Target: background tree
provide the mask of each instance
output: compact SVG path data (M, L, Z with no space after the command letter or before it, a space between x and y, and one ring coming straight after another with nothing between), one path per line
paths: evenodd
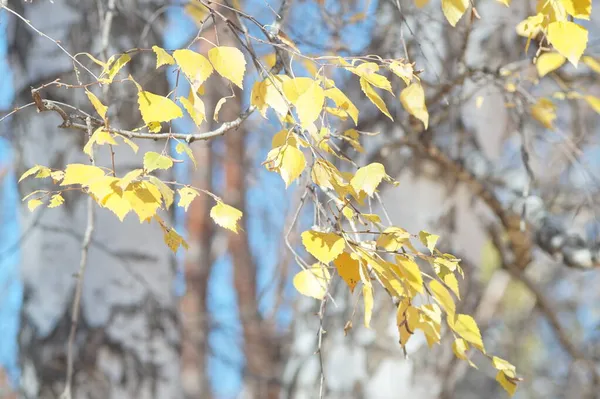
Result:
M182 159L189 145L195 162L176 163L175 181L192 185L182 188L161 172L156 176L179 191L175 202L187 209L187 244L171 227L163 212L159 223L141 224L129 215L122 226L105 208L92 225L80 193L63 192L58 209L36 209L23 265L26 287L22 334L24 392L33 397L60 394L69 361L60 357L63 347L74 348L73 395L82 397L177 396L204 397L231 395L229 375L241 375L246 397L392 397L411 394L421 397L504 395L494 377L510 392L518 381L512 367L466 351L482 372L469 372L462 349L478 345L479 329L436 322L438 312L476 316L487 351L515 363L526 378L518 394L529 397L569 394L592 398L598 390L594 303L593 289L597 272L582 280L580 269L596 268L595 211L594 119L600 102L594 94L599 66L593 55L594 31L583 41L578 23L590 16L591 1L507 5L507 1L458 2L394 1L201 2L179 5L196 24L191 36L170 48L159 41L167 4L115 4L99 11L90 3L51 7L69 23L44 26L49 4L9 4L15 29L38 29L61 42L35 37L47 52L26 52L33 41L18 30L11 39L20 71L36 71L16 76L17 103L26 105L12 115L23 172L34 163L60 169L73 162L88 163L82 147L120 178L141 164L121 140L128 138L156 153L121 191L142 183L161 187L161 206L168 208L166 190L148 177ZM176 247L189 244L185 265L187 293L182 302L182 388L177 364L179 336L172 281L177 269L161 239ZM194 104L178 100L193 120L179 126L169 99L157 110L139 91L168 95L160 64L171 63L172 97L194 98ZM70 340L71 292L63 287L78 286L71 275L80 262L80 253L88 257L78 333ZM210 69L223 76L206 79L206 71L172 50L188 47L210 58ZM222 46L241 48L247 60L243 82L237 80L241 60L209 53ZM335 248L324 251L312 243L324 234L343 238L345 262ZM86 51L106 64L104 85L98 90L92 76L99 67L77 51ZM452 280L444 267L456 268L448 252L460 257L465 279ZM226 292L236 292L233 312L210 302ZM35 57L59 51L52 74ZM401 248L419 258L418 265L401 253L388 265L385 252ZM418 234L411 248L403 231L380 233L393 224ZM65 265L50 285L43 275L49 264ZM362 282L349 296L349 266ZM278 72L294 83L294 89L276 86ZM237 226L238 212L224 205L214 211L215 198L242 211L244 217ZM319 299L294 300L290 284L302 292ZM414 266L428 288L407 277ZM131 203L140 220L153 212ZM229 270L231 280L224 285L214 275ZM102 125L119 145L106 146ZM328 92L327 108L319 107L320 90ZM80 216L66 229L64 212ZM99 199L100 204L118 214L122 209ZM43 178L47 169L35 168L27 173ZM49 140L26 139L41 130ZM370 284L374 285L374 311L369 306ZM201 97L188 96L187 80ZM311 269L311 254L324 263ZM398 179L398 189L381 180ZM78 73L51 80L74 68ZM333 93L333 83L348 99ZM177 131L193 133L186 141ZM426 349L425 341L442 342ZM116 239L122 249L105 243ZM35 105L43 114L28 113ZM391 250L389 238L400 243ZM126 79L129 72L140 86ZM562 309L576 309L575 317ZM53 126L34 125L50 120Z

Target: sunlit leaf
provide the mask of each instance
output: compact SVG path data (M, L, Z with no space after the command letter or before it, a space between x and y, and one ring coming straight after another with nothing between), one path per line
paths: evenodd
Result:
M368 196L372 197L382 180L387 176L383 164L379 163L372 163L359 169L358 170L350 182L352 186L357 192L364 191Z
M181 154L185 152L185 153L192 162L194 164L194 168L197 168L197 164L195 158L191 149L188 145L182 142L178 142L175 149L178 154Z
M360 82L361 89L363 92L369 99L380 111L393 121L393 119L384 101L383 100L369 83L368 81L361 77Z
M208 52L208 57L214 68L220 75L229 80L241 89L243 88L243 81L246 65L246 61L244 55L238 48L225 46L220 46L212 48Z
M343 252L345 245L344 238L334 233L325 233L312 230L307 231L303 232L301 236L303 244L307 251L322 263L327 264L335 259Z
M428 232L423 230L419 232L419 238L422 244L426 246L430 251L433 255L435 247L435 246L439 238L439 236Z
M178 97L178 100L184 107L196 125L199 126L206 120L205 112L205 107L204 103L194 90L190 90L188 98L182 97Z
M305 269L296 274L293 279L293 285L301 294L321 300L325 297L328 285L331 278L330 274L326 267L316 264L316 265Z
M544 98L540 98L535 104L530 107L530 110L533 117L535 119L541 124L545 127L549 129L553 129L553 123L557 116L556 113L556 106L548 99Z
M60 186L63 186L77 184L84 186L88 185L99 178L104 177L105 173L102 169L96 166L91 165L79 164L68 164L65 170L65 174Z
M220 226L237 233L239 229L238 221L242 218L242 212L235 208L222 202L218 201L216 205L211 208L210 215L214 222Z
M103 104L102 103L93 93L88 90L86 90L86 94L88 98L92 104L97 113L100 115L103 120L106 120L106 114L108 107Z
M306 166L306 160L302 151L291 145L287 144L280 147L277 147L268 152L265 166L268 170L278 172L286 184L286 188L301 175Z
M41 200L37 199L32 199L28 201L27 206L30 212L32 212L38 207L44 203Z
M464 314L457 314L455 320L448 316L448 323L451 328L458 334L468 342L481 351L485 353L480 331L475 321L471 316Z
M192 202L199 194L199 192L195 189L191 187L184 187L178 190L179 199L178 206L182 207L187 211L189 207Z
M537 60L536 64L536 68L540 77L542 77L551 72L559 68L566 62L566 58L562 54L556 53L543 53Z
M143 164L144 166L144 170L148 173L158 169L166 170L172 167L173 163L172 159L164 155L154 152L148 151L144 156L144 160Z
M201 85L209 78L213 71L213 67L207 58L200 54L188 49L181 49L174 51L173 56L183 73L187 76L194 91L198 90Z
M358 116L359 112L357 108L341 90L336 87L333 87L325 90L325 96L333 100L337 107L347 112L356 125L358 122Z
M174 58L169 54L162 48L155 45L152 48L152 49L156 55L157 59L156 64L156 69L157 69L163 65L173 65L175 62Z
M333 260L333 262L340 276L346 283L349 287L352 293L360 280L359 264L359 260L355 254L351 254L347 252L342 252L338 257Z
M580 59L586 48L588 39L588 31L581 26L573 22L567 21L556 21L549 24L547 36L549 41L559 53L566 57L573 65L577 66Z
M469 6L469 0L442 0L442 10L446 18L450 24L454 27L464 14Z
M454 300L449 292L441 283L436 280L431 280L429 286L434 298L439 304L447 313L449 317L454 317L456 310L456 306Z
M423 122L426 130L428 128L429 116L425 103L425 93L420 83L416 82L403 89L400 95L400 100L405 110L418 119Z
M168 98L145 91L138 92L138 102L142 118L146 124L150 124L152 122L167 122L183 116L182 110L174 102Z
M373 305L373 290L372 285L368 284L364 284L362 289L364 304L364 321L365 327L370 328L370 322L372 317Z

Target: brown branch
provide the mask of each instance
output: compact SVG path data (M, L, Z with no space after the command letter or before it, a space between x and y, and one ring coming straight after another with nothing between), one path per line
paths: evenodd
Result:
M212 139L223 135L229 131L237 128L253 113L256 108L251 105L247 110L241 113L237 118L232 121L224 123L216 129L207 132L199 133L150 133L136 132L122 129L108 128L110 132L132 139L147 139L156 140L177 139L184 140L188 143L199 141ZM44 99L36 100L39 96L39 92L35 89L31 91L39 112L57 112L64 122L58 127L65 128L69 128L87 131L87 127L84 123L75 122L74 119L83 119L78 115L72 115L66 112L57 102ZM105 124L100 120L93 117L92 122L95 128L103 126ZM84 112L74 108L79 112Z

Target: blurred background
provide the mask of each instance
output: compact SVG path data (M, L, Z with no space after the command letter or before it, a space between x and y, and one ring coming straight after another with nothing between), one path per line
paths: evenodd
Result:
M568 91L600 97L600 68L566 66L541 80L531 60L539 45L536 37L525 53L527 38L517 35L516 24L535 13L536 1L514 1L509 9L496 0L474 0L480 19L465 15L455 29L448 25L437 0L223 0L210 3L233 23L247 28L259 57L267 64L275 52L261 31L227 7L232 6L254 16L263 26L279 23L304 55L378 56L413 61L426 91L431 127L426 131L403 111L397 98L405 83L394 81L394 95L383 95L395 122L386 118L366 100L355 78L333 70L331 76L361 110L358 130L379 135L361 137L362 153L346 148L360 166L378 160L401 185L381 187L381 202L372 202L373 213L387 214L393 223L415 233L424 229L441 236L439 247L460 257L466 274L459 311L476 316L488 352L513 362L523 379L516 398L600 398L600 288L598 228L600 158L598 112ZM287 190L280 177L261 166L278 130L275 115L252 115L239 129L212 141L191 144L198 166L177 162L172 179L214 192L244 212L244 232L236 236L213 224L208 215L213 200L199 196L184 213L179 207L170 214L170 223L185 236L191 248L173 255L164 244L160 228L129 215L122 224L108 211L96 208L96 227L91 244L76 335L73 398L319 398L320 378L324 376L324 398L503 398L507 395L494 380L494 369L475 370L453 357L449 335L431 349L418 333L408 344L406 357L398 344L394 305L379 291L371 330L363 326L357 297L336 281L323 323L322 365L317 354L320 301L298 296L290 280L300 270L285 242L299 246L299 234L313 223L313 206L296 183ZM80 194L66 195L63 207L29 212L19 199L41 186L40 180L17 183L17 178L35 163L55 168L84 160L82 132L59 128L61 120L56 114L38 114L30 105L0 121L0 398L56 398L63 392L74 289L85 226L85 202ZM8 0L0 15L0 117L31 102L31 89L56 79L75 84L72 60L56 45L60 43L71 55L86 51L101 59L134 48L149 49L155 44L170 50L186 47L199 32L210 41L241 47L229 28L197 1L111 0ZM137 54L125 69L147 90L164 95L178 84L173 68L156 70L152 51ZM120 83L103 94L113 123L124 128L140 125L133 86ZM243 94L226 102L219 120L232 120L249 105L250 90L259 75L249 61ZM44 90L43 97L92 111L83 91L52 86ZM591 21L580 21L590 32L587 55L600 57L600 2L593 0ZM557 106L552 130L531 116L531 105L544 96ZM216 78L207 83L204 98L208 116L229 90ZM115 159L118 171L135 169L141 158L117 146ZM289 60L297 77L313 72L318 65L298 56ZM174 122L173 131L198 132L191 119ZM196 41L192 48L203 54L211 47L207 41ZM142 143L139 154L165 143ZM208 119L203 128L209 131L221 124ZM98 162L108 162L111 154L103 154Z

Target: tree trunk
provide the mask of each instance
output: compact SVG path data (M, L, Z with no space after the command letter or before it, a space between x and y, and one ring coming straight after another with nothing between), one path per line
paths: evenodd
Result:
M74 341L74 373L71 392L73 398L180 398L179 348L180 344L176 298L172 293L173 258L163 240L161 228L155 223L141 224L135 215L128 215L122 224L113 213L94 205L95 223L83 284L80 316ZM81 254L82 239L86 226L86 202L84 194L66 191L64 205L53 209L38 208L33 214L23 210L24 227L22 274L25 289L20 342L22 373L21 390L25 398L56 398L63 392L67 366L66 357L71 320L71 311ZM32 25L60 43L71 55L85 50L100 59L134 47L160 44L156 30L151 28L147 37L139 37L159 5L148 1L126 1L56 0L52 2L9 2L9 6L29 20ZM86 138L80 131L58 128L61 119L55 113L36 114L31 106L16 114L12 126L13 140L21 156L18 174L36 163L61 170L69 163L89 163L82 151ZM54 42L36 33L22 21L11 16L10 53L18 105L31 101L30 88L58 78L64 83L77 84L72 61ZM109 115L113 126L130 127L139 124L135 88L127 82L113 84L106 94L91 86L105 104L110 104ZM148 91L165 92L166 80L154 68L152 56L137 55L119 76L131 73ZM137 156L123 144L114 147L117 177L141 164L141 154L150 149L160 151L165 143L141 143ZM43 97L93 111L82 90L50 87L41 91ZM97 165L111 167L110 153L105 146L95 152ZM33 178L21 185L22 194L27 194L49 182ZM79 66L80 79L85 83L95 79ZM82 56L77 59L97 72L97 67ZM162 24L159 18L152 23L152 28Z

